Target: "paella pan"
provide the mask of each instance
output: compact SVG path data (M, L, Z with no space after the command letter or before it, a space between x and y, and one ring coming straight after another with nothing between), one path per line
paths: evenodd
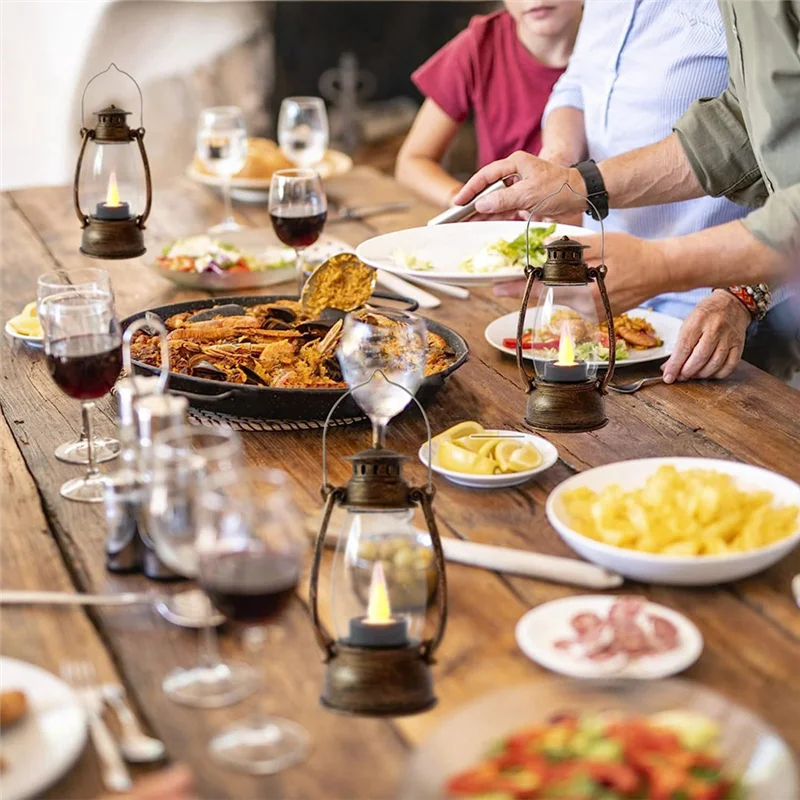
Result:
M123 319L124 328L150 313L160 317L170 331L171 369L169 379L170 392L187 395L192 406L233 416L277 420L323 420L347 388L337 370L334 353L341 324L334 315L321 315L316 319L308 319L292 296L248 296L197 300L162 306ZM455 331L437 322L425 319L430 339L426 375L418 392L418 399L424 404L443 387L446 379L467 360L469 351L466 341ZM135 336L132 345L133 364L138 373L158 372L160 360L155 340L143 333ZM336 408L336 417L359 417L363 413L350 397ZM229 316L221 317L218 310Z

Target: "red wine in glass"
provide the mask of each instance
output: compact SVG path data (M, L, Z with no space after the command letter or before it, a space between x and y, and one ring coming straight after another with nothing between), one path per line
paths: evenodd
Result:
M200 562L199 582L215 607L231 621L249 624L263 623L279 617L294 594L300 575L297 558L288 555L269 551L242 550L242 551L203 555Z
M62 391L70 397L82 400L93 400L105 396L111 389L119 376L122 366L121 342L118 336L107 334L87 334L62 339L51 342L46 353L46 362L51 375Z
M324 227L327 215L327 210L320 212L313 206L295 206L284 208L277 208L269 213L274 230L280 240L288 246L296 249L308 247L317 241Z

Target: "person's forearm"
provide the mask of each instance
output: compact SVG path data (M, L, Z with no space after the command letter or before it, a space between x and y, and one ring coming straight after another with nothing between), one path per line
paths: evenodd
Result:
M566 106L553 110L547 117L542 133L542 146L539 156L562 166L568 166L583 160L587 157L587 144L584 123L584 114L582 110L571 106Z
M395 176L399 183L412 190L431 203L442 206L450 206L454 196L463 184L452 176L434 160L422 156L406 155L401 155L396 163Z
M693 171L677 136L673 133L662 141L601 161L598 165L609 196L610 208L629 208L683 201L703 196L704 192Z
M777 283L785 278L789 270L789 261L778 252L765 244L748 231L742 221L734 221L688 235L662 240L660 244L664 257L664 273L662 283L665 291L687 291L701 286L724 287L735 284Z

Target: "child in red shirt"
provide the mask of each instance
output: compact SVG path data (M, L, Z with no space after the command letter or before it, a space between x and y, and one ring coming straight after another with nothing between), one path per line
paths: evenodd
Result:
M473 18L468 27L435 54L412 75L412 80L426 98L398 155L395 175L399 182L438 205L449 205L462 184L441 167L440 162L462 123L473 112L478 148L478 167L508 156L516 150L537 154L541 146L541 117L553 86L565 69L575 41L582 11L582 0L505 0L505 10Z

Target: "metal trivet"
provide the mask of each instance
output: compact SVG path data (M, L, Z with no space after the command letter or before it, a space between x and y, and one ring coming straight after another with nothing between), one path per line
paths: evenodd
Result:
M294 421L280 420L267 420L236 416L190 407L188 411L189 419L191 424L207 427L229 427L237 431L256 432L288 432L312 430L322 430L325 426L325 420L298 420ZM353 417L330 420L329 427L342 427L366 421L366 416Z

